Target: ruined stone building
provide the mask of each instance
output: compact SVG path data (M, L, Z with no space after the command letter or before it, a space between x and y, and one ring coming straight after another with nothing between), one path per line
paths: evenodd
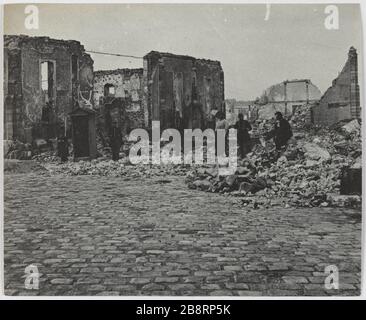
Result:
M226 112L227 118L234 115L236 119L239 113L243 114L244 118L248 120L253 121L257 119L258 114L258 109L256 104L254 100L248 100L248 101L232 99L227 99L225 100L226 108Z
M152 51L143 57L143 69L127 69L103 70L94 72L94 106L98 112L99 122L99 136L108 135L108 130L113 122L117 122L125 135L135 128L144 128L151 129L152 120L159 120L162 130L168 128L205 128L209 126L209 122L214 123L213 115L218 111L225 111L224 96L224 77L220 62Z
M23 35L6 35L4 39L4 99L5 139L17 139L23 142L32 142L36 139L50 139L69 131L72 122L74 127L80 121L74 116L80 114L74 111L79 108L94 110L98 130L102 131L100 136L106 136L112 123L117 122L125 134L136 128L151 128L152 120L161 120L161 129L170 128L205 128L214 126L214 116L219 110L225 113L224 92L224 75L220 62L152 51L143 57L143 69L122 69L97 71L93 73L93 61L80 42L72 40L68 41L52 39L47 37L31 37ZM82 119L84 128L88 122ZM74 121L69 117L72 113Z
M47 37L31 37L23 35L4 35L4 139L17 139L24 142L31 142L39 137L45 139L54 138L61 132L70 126L68 116L78 101L80 106L92 108L93 68L93 61L79 42L72 40L68 41L51 39Z
M220 62L216 61L201 59L197 59L192 57L152 51L144 56L144 83L145 117L145 123L148 128L153 120L160 120L161 129L172 128L206 128L212 126L212 115L219 111L225 112L224 93L224 74Z
M98 113L98 130L101 130L100 134L108 135L108 132L111 127L112 122L116 122L124 134L128 134L132 129L145 127L144 101L143 98L143 68L138 69L127 69L103 70L94 72L94 92L93 96L95 109Z
M314 124L330 125L345 119L360 119L361 117L360 97L358 79L358 62L356 49L351 47L348 53L348 58L342 70L336 79L333 80L332 85L324 94L317 105L312 108L312 119Z
M296 109L306 104L317 102L321 96L320 90L308 79L297 79L293 80L287 80L272 86L265 90L261 97L256 102L259 107L258 114L259 118L266 119L272 118L275 112L278 111L282 112L286 116L291 116Z

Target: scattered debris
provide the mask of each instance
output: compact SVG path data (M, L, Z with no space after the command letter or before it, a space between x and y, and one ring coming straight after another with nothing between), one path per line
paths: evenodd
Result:
M306 131L297 131L289 142L285 151L277 152L270 140L255 146L245 159L239 161L236 173L231 176L218 176L218 167L212 167L193 169L186 175L186 182L189 188L212 192L219 192L241 197L241 203L245 206L250 205L254 208L279 205L285 207L314 207L341 206L340 201L326 198L328 194L340 194L341 179L344 168L360 167L361 157L361 136L360 127L351 125L358 130L335 130L323 128L319 129L313 128ZM358 206L358 202L353 199L342 202L342 206Z
M356 133L360 131L361 130L361 126L359 121L356 119L346 123L343 127L342 125L342 129L348 133Z
M6 159L10 159L27 160L31 159L32 153L32 149L30 144L23 143L17 140L5 140L4 143L4 158Z
M269 124L267 120L259 124L261 139L261 143L256 144L246 158L238 161L238 166L234 175L224 176L218 176L218 165L148 165L144 164L132 165L126 155L128 151L119 153L122 158L118 161L111 161L108 152L100 157L91 161L72 161L72 156L67 163L61 163L55 151L47 151L33 155L32 159L35 160L51 174L111 176L118 177L149 177L184 176L189 188L210 192L222 193L240 197L241 205L256 208L275 206L290 207L320 207L337 206L348 207L353 206L358 207L361 200L361 183L355 185L358 175L361 182L361 126L358 121L343 121L329 128L319 128L313 127L295 131L286 148L280 151L276 150L272 140L262 138ZM15 141L6 143L6 158L19 157L31 158L28 152L32 153L30 146ZM7 164L5 171L10 172L21 171L18 164ZM171 180L160 180L160 183L169 183Z
M47 173L47 171L44 166L43 166L35 161L29 160L6 159L5 159L4 162L4 174L13 174L34 173L40 174L44 173Z
M61 163L50 162L44 164L45 168L49 171L49 173L54 175L59 174L76 176L77 175L111 176L116 177L131 177L135 178L144 177L153 177L157 176L162 177L178 175L179 176L185 176L189 168L183 165L145 165L147 164L132 165L129 161L127 156L117 161L113 161L105 158L98 158L91 161L84 161ZM167 183L171 181L164 179L158 183Z
M350 207L355 208L353 207L361 208L362 203L360 195L342 195L334 194L330 194L327 196L327 200L334 206L341 207Z
M60 157L57 156L57 152L55 151L47 151L33 156L32 159L33 160L35 160L39 162L58 162L60 161ZM68 159L71 160L71 157Z
M319 144L306 142L307 143L304 143L302 147L305 152L305 157L310 160L321 161L326 161L331 159L330 153L326 150L318 145Z

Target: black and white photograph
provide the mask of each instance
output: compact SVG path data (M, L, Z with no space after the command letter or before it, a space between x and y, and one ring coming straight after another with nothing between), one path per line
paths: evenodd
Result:
M5 296L162 297L340 297L361 295L362 188L363 44L361 5L356 3L125 3L9 3L3 5L2 149L3 217L3 292ZM136 313L150 314L145 306Z

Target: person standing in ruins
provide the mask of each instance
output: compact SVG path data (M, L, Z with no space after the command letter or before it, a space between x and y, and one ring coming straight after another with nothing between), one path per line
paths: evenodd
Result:
M215 122L215 118L214 114L210 113L208 116L207 121L207 128L210 129L215 130L216 123Z
M122 134L120 129L117 124L118 123L114 121L112 124L110 135L110 143L112 151L112 160L114 161L118 161L119 159L119 153L122 143Z
M227 129L226 124L225 116L223 112L219 111L220 112L217 112L215 116L216 118L216 123L215 130L217 131L219 129Z
M57 153L61 160L61 162L65 162L68 161L69 151L68 141L66 136L62 135L57 139Z
M282 114L281 112L277 112L275 113L276 121L274 126L273 135L273 139L277 150L279 150L284 146L286 145L288 141L292 136L292 131L291 127L289 123L286 119L284 119Z
M227 124L224 113L220 111L218 111L215 116L216 120L215 131L216 151L216 154L218 154L218 139L217 130L222 129L226 132L227 128ZM227 135L225 132L225 142L224 151L226 155L227 153Z
M252 129L251 125L250 125L249 121L245 120L242 113L238 113L238 120L235 125L235 129L237 130L237 138L239 149L239 155L242 159L243 158L251 151L251 138L249 133Z

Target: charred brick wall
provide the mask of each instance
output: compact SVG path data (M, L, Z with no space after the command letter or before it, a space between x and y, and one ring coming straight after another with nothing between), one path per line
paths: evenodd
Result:
M5 96L6 114L5 137L18 139L29 142L36 138L51 138L56 136L65 124L70 125L67 116L77 102L83 106L92 107L93 61L89 55L85 53L84 47L77 41L68 41L51 39L47 37L34 37L5 35L4 40L4 46L7 56L6 66L7 74L7 92ZM45 123L47 128L43 128Z
M357 53L355 48L351 47L348 54L348 58L339 76L332 82L332 86L326 91L320 100L318 105L312 109L312 116L314 124L326 125L330 125L345 119L361 118L360 97L358 79L358 70Z
M210 116L212 110L225 111L224 96L224 75L220 62L195 58L191 57L153 51L144 56L144 100L146 104L145 122L150 125L152 120L159 120L162 129L169 128L203 128L207 127Z

